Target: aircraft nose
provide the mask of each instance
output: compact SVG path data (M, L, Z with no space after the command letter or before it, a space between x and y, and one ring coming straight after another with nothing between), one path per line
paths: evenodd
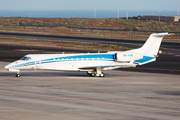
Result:
M15 62L11 63L5 66L4 68L7 69L11 68L14 64L14 63Z
M6 69L10 68L10 65L9 64L4 67Z

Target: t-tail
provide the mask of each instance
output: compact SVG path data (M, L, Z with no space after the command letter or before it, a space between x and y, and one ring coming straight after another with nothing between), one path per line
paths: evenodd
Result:
M147 63L155 61L160 47L162 40L165 35L170 35L167 33L154 33L150 35L150 36L142 47L137 49L126 51L129 52L138 53L143 55L143 59L137 60L133 62L139 65L142 65Z

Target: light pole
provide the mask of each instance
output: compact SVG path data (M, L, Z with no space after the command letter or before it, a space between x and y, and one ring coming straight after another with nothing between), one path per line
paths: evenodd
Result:
M159 12L159 23L160 21L160 15L161 11L157 11Z
M72 8L72 18L74 18L74 10Z
M128 9L126 12L126 18L128 21Z
M179 6L178 9L178 14L177 14L179 17Z
M117 17L119 20L119 9L117 9Z
M96 9L94 9L94 18L96 18Z

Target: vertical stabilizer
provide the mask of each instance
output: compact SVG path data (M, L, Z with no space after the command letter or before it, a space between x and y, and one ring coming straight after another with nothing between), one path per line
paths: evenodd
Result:
M162 41L162 38L166 35L170 35L167 33L154 33L150 35L150 36L142 47L138 49L127 51L130 52L136 52L140 53L144 55L157 55L158 51Z
M140 52L144 54L158 55L157 54L162 41L162 38L166 35L170 35L167 33L153 33L155 34L151 34L147 41L145 43L140 49Z

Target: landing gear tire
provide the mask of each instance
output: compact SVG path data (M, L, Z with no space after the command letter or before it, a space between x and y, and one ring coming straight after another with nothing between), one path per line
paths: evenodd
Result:
M16 74L15 78L16 77L20 77L21 75L20 74Z
M101 74L96 74L96 77L99 77L100 75Z
M93 73L91 74L90 75L90 76L95 77L95 74Z
M98 76L100 77L104 77L105 76L104 73L102 73Z
M104 77L105 75L103 72L98 74L99 73L88 73L87 71L87 75L91 76L92 77Z
M99 77L104 77L104 73L100 73L102 74L97 74L94 76Z

